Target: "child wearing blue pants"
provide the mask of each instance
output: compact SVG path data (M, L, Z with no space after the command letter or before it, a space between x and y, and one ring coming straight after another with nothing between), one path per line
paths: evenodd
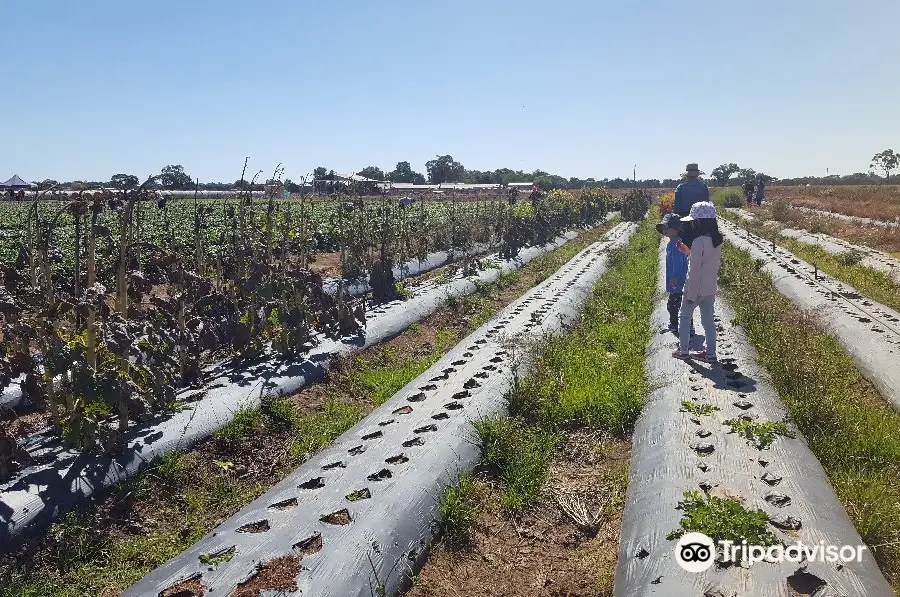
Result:
M675 213L670 213L665 215L656 227L658 232L669 239L666 249L666 290L669 295L667 306L669 317L669 331L678 334L679 315L682 303L683 289L688 270L688 258L677 249L680 240L681 224L680 217Z

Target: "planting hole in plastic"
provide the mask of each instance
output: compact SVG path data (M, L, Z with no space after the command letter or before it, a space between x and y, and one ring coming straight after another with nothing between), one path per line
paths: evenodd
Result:
M406 455L402 453L395 456L390 457L384 460L386 463L392 465L396 465L408 462L409 458L405 456Z
M408 406L405 406L398 408L393 411L392 414L397 415L404 415L412 413L413 411L412 407Z
M380 431L375 431L375 432L362 436L362 440L370 440L382 437L383 433Z
M301 556L311 555L318 552L322 549L323 541L321 533L317 532L309 537L298 542L293 545L293 550L299 551Z
M369 475L367 478L370 481L376 482L384 480L392 477L392 474L390 470L385 468L375 473Z
M159 593L157 597L203 597L207 591L206 587L201 582L202 574L198 572L184 579L179 581L167 589Z
M285 510L293 508L298 505L298 498L289 498L284 500L270 505L269 508L277 510Z
M354 502L371 498L371 491L367 488L361 488L363 489L356 490L345 496L346 499L351 502Z
M239 533L260 533L269 531L270 529L269 521L266 519L261 520L243 525L235 531Z
M321 516L320 521L327 524L344 526L353 522L348 510L345 508L340 510Z
M309 480L299 485L298 488L308 490L319 489L325 486L325 481L323 477L316 477Z

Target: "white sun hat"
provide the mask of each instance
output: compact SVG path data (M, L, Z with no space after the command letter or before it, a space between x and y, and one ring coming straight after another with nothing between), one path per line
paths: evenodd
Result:
M717 216L715 207L712 202L702 201L694 204L691 208L689 216L680 219L682 222L687 221L703 219L715 219Z

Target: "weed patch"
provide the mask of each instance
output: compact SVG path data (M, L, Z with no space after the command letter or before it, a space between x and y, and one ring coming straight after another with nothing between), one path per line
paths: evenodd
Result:
M502 505L508 513L517 514L537 498L547 474L547 467L558 438L550 433L522 425L520 420L501 418L490 418L476 422L475 426L480 439L483 459L503 484Z
M686 533L697 532L705 534L717 542L728 540L740 544L745 539L749 545L770 546L777 544L777 539L768 528L768 516L762 510L747 510L738 500L713 496L708 497L697 491L684 492L684 499L678 503L676 508L684 512L679 527L668 534L667 539L672 540L679 538Z
M441 500L439 507L441 531L451 544L459 544L468 540L477 515L476 506L474 502L473 495L475 488L474 478L469 474L463 474L455 485L449 487Z
M702 404L685 400L681 402L682 411L685 412L700 416L705 416L710 415L714 412L720 410L719 407L709 404Z
M773 443L777 436L792 437L796 437L784 422L758 422L741 419L731 419L724 422L730 427L732 432L741 435L761 449L767 448Z
M218 431L215 436L218 439L225 441L235 441L243 438L258 430L262 425L261 412L257 409L240 409L235 414L233 420Z

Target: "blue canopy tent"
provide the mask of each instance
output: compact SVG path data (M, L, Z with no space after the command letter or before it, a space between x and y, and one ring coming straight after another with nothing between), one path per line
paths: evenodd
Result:
M0 189L13 189L11 190L27 189L31 187L31 183L26 182L17 175L13 175L10 179L0 184Z

